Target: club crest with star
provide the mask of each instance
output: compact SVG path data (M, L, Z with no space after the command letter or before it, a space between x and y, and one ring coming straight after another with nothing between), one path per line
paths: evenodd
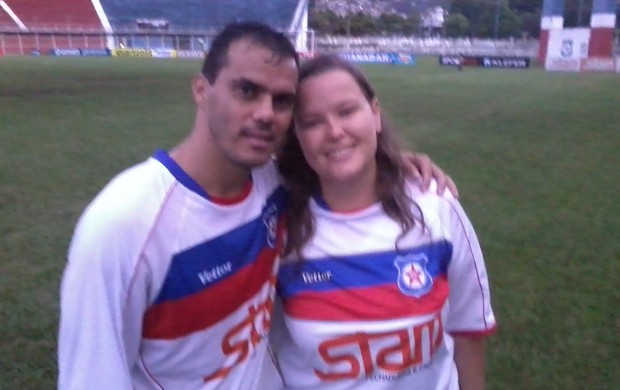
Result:
M428 258L423 254L410 254L405 256L397 256L394 262L394 264L399 271L397 283L400 290L405 295L419 298L431 291L433 284L433 279L426 267L428 263Z
M277 239L278 211L276 205L272 205L264 211L263 216L263 222L266 228L267 232L267 243L271 248L275 248L276 243Z

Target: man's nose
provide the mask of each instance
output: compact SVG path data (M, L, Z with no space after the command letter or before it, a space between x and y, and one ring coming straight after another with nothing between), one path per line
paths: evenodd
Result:
M270 95L264 95L257 103L254 113L254 119L258 122L265 124L271 124L274 119L273 100Z

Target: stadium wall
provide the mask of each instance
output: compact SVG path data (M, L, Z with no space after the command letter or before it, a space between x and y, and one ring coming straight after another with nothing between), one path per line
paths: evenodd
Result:
M165 48L179 50L205 50L214 33L213 31L182 31L152 32L131 30L125 31L117 31L113 34L100 30L64 30L0 31L0 49L8 55L29 55L33 52L46 52L54 48L69 49L113 49L117 48L138 49L156 49ZM536 57L538 46L538 40L496 40L425 38L396 36L392 37L368 37L316 36L309 30L303 30L303 21L299 29L288 32L299 51L343 52L347 51L375 53L380 52L405 52L417 55L454 55L459 54L470 55ZM298 37L304 35L303 39Z
M545 64L546 70L573 71L613 71L617 68L614 56L614 33L616 18L616 0L594 0L589 27L579 28L564 28L563 12L564 8L564 0L544 0L541 21L541 27L540 46L538 56L540 62Z

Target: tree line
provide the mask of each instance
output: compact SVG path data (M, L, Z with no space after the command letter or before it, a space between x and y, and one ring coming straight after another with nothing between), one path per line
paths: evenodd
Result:
M440 35L450 37L504 38L538 38L540 33L541 10L543 1L521 0L445 0L443 6L446 13L442 27L438 29L425 26L421 13L416 11L410 15L386 13L374 17L366 13L360 12L339 15L329 10L311 10L309 16L310 27L319 33L338 35L360 36L367 35ZM592 0L565 0L564 9L564 27L589 26L592 4ZM617 26L620 19L620 11L616 19Z

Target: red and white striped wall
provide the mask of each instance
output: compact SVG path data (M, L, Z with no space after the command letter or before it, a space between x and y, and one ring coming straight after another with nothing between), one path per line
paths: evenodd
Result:
M564 0L543 0L543 7L541 19L541 28L539 54L539 61L546 64L546 68L569 67L578 71L591 68L602 69L613 68L613 45L616 14L617 0L593 0L593 5L589 28L585 27L570 28L564 29Z
M616 18L616 0L593 0L593 5L590 23L591 33L588 53L588 57L612 57L613 53L613 40Z
M541 18L541 28L539 42L539 54L538 58L541 63L545 62L547 55L549 42L550 30L563 29L564 17L563 19L564 4L564 0L544 0Z

